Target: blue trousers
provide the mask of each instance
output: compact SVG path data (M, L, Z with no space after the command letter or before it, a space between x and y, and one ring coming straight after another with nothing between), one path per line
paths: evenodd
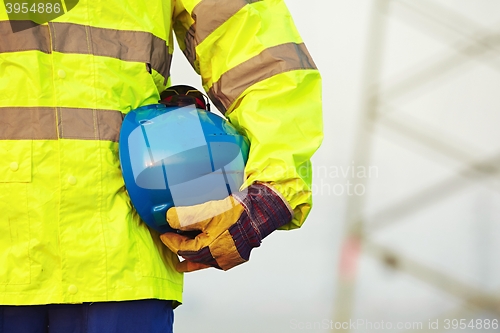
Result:
M86 303L82 304L59 304L24 306L0 306L0 333L140 333L173 333L173 310L171 301L153 300L139 300L135 301Z

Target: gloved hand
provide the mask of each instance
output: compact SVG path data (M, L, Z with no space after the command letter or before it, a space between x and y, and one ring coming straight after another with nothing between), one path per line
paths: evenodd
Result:
M162 242L174 252L186 259L175 267L180 272L188 272L210 267L226 270L249 260L251 249L260 246L261 241L273 231L291 221L293 213L287 202L269 186L261 183L251 185L244 191L236 193L222 200L212 201L197 205L184 207L175 207L167 210L167 221L172 228L184 231L202 231L194 238L174 233L166 233L161 235Z

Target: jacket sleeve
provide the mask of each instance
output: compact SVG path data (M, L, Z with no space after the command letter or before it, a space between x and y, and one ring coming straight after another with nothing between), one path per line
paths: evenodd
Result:
M193 67L201 76L203 86L216 106L251 142L249 158L245 170L247 178L244 187L257 181L269 183L285 198L294 211L294 219L284 229L298 228L302 225L312 206L312 169L310 159L322 141L321 89L320 75L293 22L284 0L175 0L173 27L180 47Z

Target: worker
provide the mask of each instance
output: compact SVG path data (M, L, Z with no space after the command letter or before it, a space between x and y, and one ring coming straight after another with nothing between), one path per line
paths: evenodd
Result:
M136 1L109 0L51 1L64 7L60 15L45 22L35 21L33 12L23 21L24 6L7 0L0 1L0 333L131 332L172 332L173 309L182 302L183 273L211 266L226 270L248 260L252 249L275 229L293 229L302 226L311 208L311 157L322 141L321 80L318 71L294 25L283 0L166 0ZM170 84L170 66L175 38L195 71L200 74L203 86L213 103L251 143L242 190L222 200L169 209L165 217L172 228L183 229L187 220L202 233L194 239L173 233L161 235L145 225L132 207L121 174L118 152L118 139L123 116L133 109L158 102L160 95ZM26 8L48 12L48 0L35 2L30 0ZM17 9L22 18L9 16ZM185 259L180 264L178 254Z

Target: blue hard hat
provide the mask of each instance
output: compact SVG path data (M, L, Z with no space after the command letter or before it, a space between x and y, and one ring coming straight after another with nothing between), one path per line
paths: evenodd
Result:
M142 220L150 227L162 233L174 231L166 221L166 211L173 206L186 206L198 204L213 200L220 200L239 190L244 180L244 168L248 157L249 145L248 140L243 136L225 119L213 113L197 108L193 105L183 107L155 104L141 107L130 112L124 118L120 134L119 147L120 161L125 185L132 203Z

